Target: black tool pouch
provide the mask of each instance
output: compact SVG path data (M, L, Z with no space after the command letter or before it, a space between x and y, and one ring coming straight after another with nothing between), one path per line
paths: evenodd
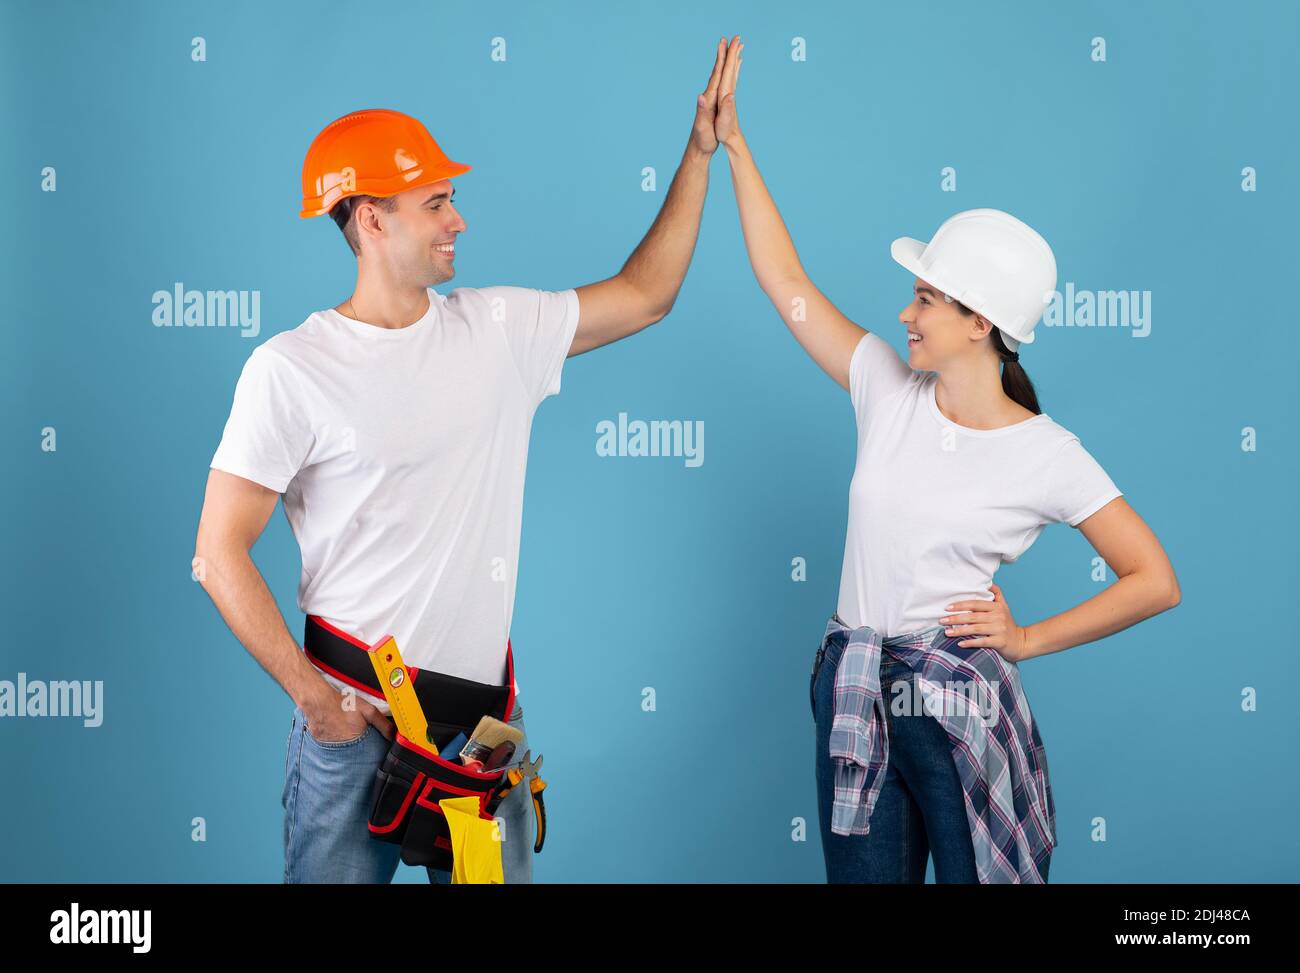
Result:
M445 758L398 733L375 777L369 828L373 838L402 845L401 859L408 865L427 865L450 872L452 865L450 830L438 801L449 798L478 797L480 818L493 819L507 781L505 768L480 774L464 766L453 752ZM430 737L440 750L463 731L468 739L484 714L508 723L513 706L513 678L506 686L491 686L421 669L414 683L429 726ZM512 656L507 652L507 672L512 674Z
M368 829L374 839L401 845L402 862L450 871L452 867L451 833L438 801L449 798L478 797L480 818L492 819L508 785L506 768L480 774L465 767L452 752L440 757L426 741L411 741L398 732L375 776ZM513 655L508 642L504 685L488 685L427 670L408 668L417 697L429 727L430 741L440 751L463 731L468 739L484 714L508 724L514 708ZM374 697L384 698L364 643L309 614L303 646L313 664Z
M447 871L452 869L452 852L449 828L439 801L449 798L478 797L480 817L493 819L507 781L505 768L487 773L478 773L435 755L398 734L376 775L369 826L371 836L378 840L400 844L402 861L410 865L424 865Z

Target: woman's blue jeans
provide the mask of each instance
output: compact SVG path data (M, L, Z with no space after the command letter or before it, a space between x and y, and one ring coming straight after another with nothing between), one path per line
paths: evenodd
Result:
M368 825L375 774L392 744L369 723L362 735L350 741L321 743L309 734L301 708L295 708L287 745L285 786L283 791L285 868L285 883L390 883L400 862L401 846L371 838ZM531 883L535 820L528 787L516 787L502 801L496 811L502 842L502 863L505 883ZM516 701L509 724L525 734L508 766L518 766L528 748L522 709ZM449 884L450 873L425 867L430 883Z
M828 883L924 883L928 856L933 855L937 883L978 883L978 877L963 793L947 734L935 718L913 708L900 714L894 714L895 682L907 682L907 699L912 699L914 672L882 650L880 679L889 745L887 770L869 824L868 835L837 835L829 828L834 797L835 768L829 754L835 675L845 646L842 640L827 640L820 646L810 681L810 700L816 727L816 776L820 829Z

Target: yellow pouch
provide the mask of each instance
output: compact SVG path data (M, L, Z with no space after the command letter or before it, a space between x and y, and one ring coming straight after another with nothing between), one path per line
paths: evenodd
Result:
M443 809L450 832L453 859L452 884L504 884L501 847L497 822L491 819L484 819L479 816L479 797L460 797L440 800L438 804Z

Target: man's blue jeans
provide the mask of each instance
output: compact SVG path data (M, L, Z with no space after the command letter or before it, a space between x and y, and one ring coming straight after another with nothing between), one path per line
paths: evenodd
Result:
M882 651L880 679L889 745L888 764L867 835L837 835L830 828L835 773L829 750L835 677L844 642L824 644L811 678L810 697L816 728L816 775L820 828L828 883L924 883L928 857L933 854L937 883L978 883L978 876L960 779L952 758L950 738L936 719L922 712L893 713L894 683L904 679L911 694L914 672Z
M368 827L375 774L392 744L369 723L361 736L349 741L321 743L309 734L302 709L295 708L287 745L285 786L283 791L285 868L285 883L390 883L400 862L400 846L371 838ZM527 786L515 787L496 809L502 838L502 865L506 883L531 883L535 820ZM426 867L430 883L449 884L451 873ZM523 711L516 701L509 724L524 732ZM519 765L529 744L525 735L510 766Z

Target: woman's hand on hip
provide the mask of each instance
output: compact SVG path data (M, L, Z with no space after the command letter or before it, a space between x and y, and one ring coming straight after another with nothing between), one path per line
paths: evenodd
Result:
M1015 622L1000 586L991 583L990 588L994 595L993 601L971 600L955 602L948 606L950 613L940 617L939 622L944 625L946 634L958 637L958 646L966 648L988 648L996 650L1008 662L1018 662L1026 657L1026 630Z

